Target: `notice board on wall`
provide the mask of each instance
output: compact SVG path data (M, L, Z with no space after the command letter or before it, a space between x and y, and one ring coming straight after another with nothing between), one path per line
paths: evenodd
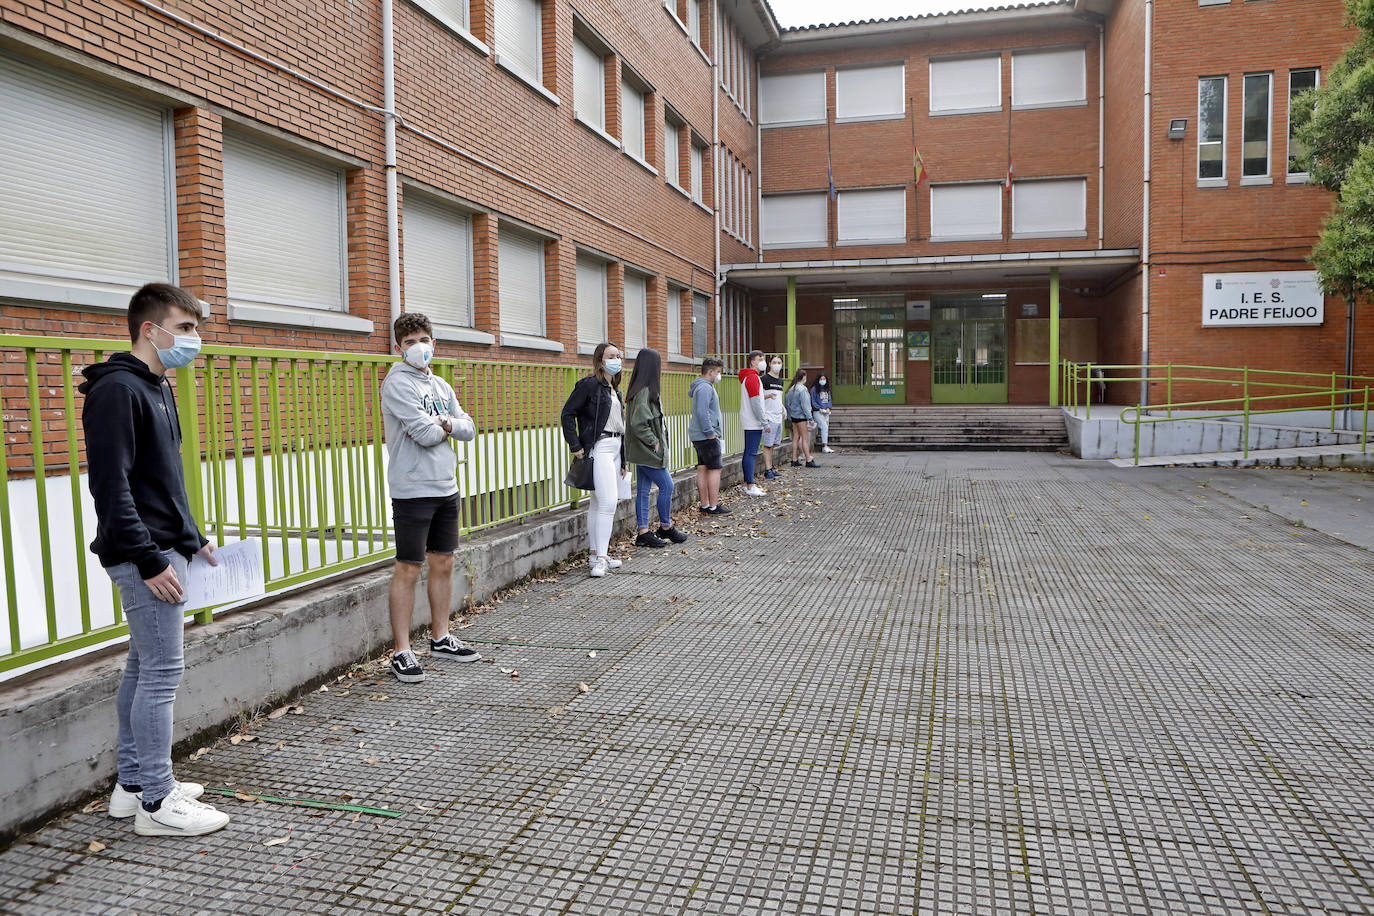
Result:
M1098 358L1098 319L1094 317L1084 318L1069 318L1060 320L1060 358L1076 362L1095 362ZM1023 318L1015 321L1015 363L1020 364L1048 364L1050 359L1050 318Z

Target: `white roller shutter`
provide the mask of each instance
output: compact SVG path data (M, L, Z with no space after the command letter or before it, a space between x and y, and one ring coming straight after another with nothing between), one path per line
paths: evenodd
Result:
M634 87L622 80L621 89L621 98L622 146L625 151L641 160L645 159L645 102L644 95Z
M603 261L579 253L577 260L577 322L578 340L584 343L595 344L608 340L607 317L606 269Z
M1017 106L1050 106L1086 102L1086 73L1085 50L1080 48L1014 53L1012 57L1012 105Z
M904 189L840 191L837 196L838 214L838 241L843 242L905 242L906 195Z
M682 289L673 287L668 290L667 307L668 350L670 354L682 354Z
M469 0L414 0L420 7L428 12L440 21L450 26L455 26L465 31L470 28L469 15Z
M227 290L230 301L276 304L328 310L344 310L344 195L342 171L236 134L224 135L223 162L226 241Z
M690 154L691 182L690 192L693 199L704 203L704 148L693 143Z
M1086 179L1075 179L1031 181L1014 181L1012 189L1012 215L1013 233L1017 235L1044 237L1080 237L1086 234Z
M837 119L859 119L902 116L905 111L905 67L901 64L874 67L841 69L836 71Z
M465 327L473 327L471 257L471 221L468 215L416 192L406 191L403 213L405 285L406 310L422 312L436 323Z
M632 353L647 346L647 285L646 278L638 274L626 271L624 281L624 316L625 336L624 345L626 350Z
M769 248L825 246L828 240L827 221L827 195L823 193L764 196L762 202L762 245Z
M936 239L996 239L1002 236L1001 200L1004 192L1001 182L990 182L952 185L935 185L930 188L931 238Z
M169 150L170 132L162 110L50 69L44 70L6 56L0 56L0 97L4 100L0 123L0 268L38 276L99 280L135 286L170 279L171 250Z
M499 230L499 298L500 326L503 331L534 336L544 336L544 242L539 238L502 225Z
M764 76L761 80L761 122L763 126L779 126L788 124L824 121L826 117L826 78L824 72L809 72L794 74L776 74Z
M1001 56L996 56L930 61L930 112L998 110L1001 106Z
M580 39L574 38L574 112L580 119L601 129L605 130L605 90L604 81L605 67L603 57Z
M496 52L504 62L534 82L540 82L542 75L542 62L541 31L542 7L540 0L496 0Z
M665 159L664 164L665 180L671 184L681 186L679 165L680 147L680 128L670 121L665 121Z
M692 310L693 354L698 360L709 351L708 325L708 316L709 300L706 295L693 292L692 297Z
M689 32L692 40L699 48L701 45L701 0L687 0L688 26Z

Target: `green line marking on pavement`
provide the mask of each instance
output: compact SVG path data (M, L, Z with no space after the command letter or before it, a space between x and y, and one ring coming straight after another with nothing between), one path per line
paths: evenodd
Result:
M611 647L592 645L546 644L507 640L494 640L480 639L467 637L463 640L467 642L518 647L531 647L557 649L605 651L611 651Z
M204 792L227 797L250 796L252 800L281 804L294 805L333 810L357 812L372 815L393 818L402 817L403 811L342 803L328 802L311 799L280 797L216 787L205 787Z

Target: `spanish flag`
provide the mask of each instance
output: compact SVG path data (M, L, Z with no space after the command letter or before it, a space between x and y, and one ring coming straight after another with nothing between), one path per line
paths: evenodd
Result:
M929 176L925 167L923 157L917 146L914 150L913 167L916 187L920 187L923 182L927 181Z

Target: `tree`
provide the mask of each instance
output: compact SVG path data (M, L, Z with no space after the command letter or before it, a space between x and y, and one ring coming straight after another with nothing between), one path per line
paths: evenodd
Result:
M1313 182L1338 194L1337 209L1326 221L1312 257L1326 293L1351 299L1374 292L1374 0L1346 0L1345 22L1359 31L1358 37L1332 69L1325 85L1291 99L1297 167L1308 172Z

